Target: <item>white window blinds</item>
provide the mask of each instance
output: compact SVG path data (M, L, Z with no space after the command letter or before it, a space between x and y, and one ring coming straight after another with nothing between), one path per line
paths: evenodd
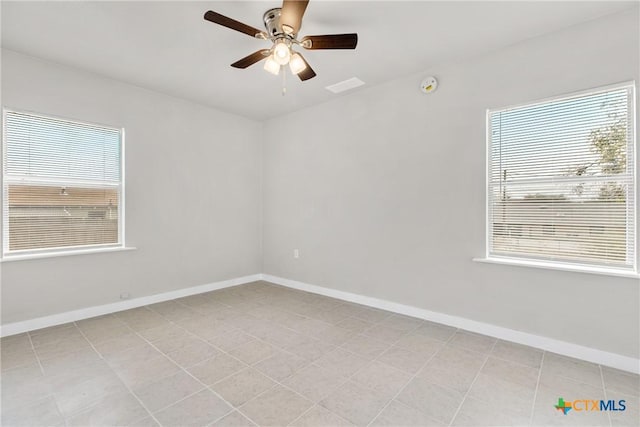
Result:
M3 213L3 247L5 255L30 252L119 245L122 241L121 230L122 206L121 153L122 130L20 112L4 110Z
M631 270L635 269L635 242L634 121L634 86L626 85L540 103L501 110L489 111L488 256L530 259Z

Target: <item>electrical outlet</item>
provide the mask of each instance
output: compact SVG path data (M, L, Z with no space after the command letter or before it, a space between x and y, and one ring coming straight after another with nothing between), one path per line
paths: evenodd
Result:
M124 292L120 294L120 299L125 300L130 298L130 293L126 292Z
M293 256L296 260L297 259L301 256L299 256L299 251L298 249L294 249L293 254Z

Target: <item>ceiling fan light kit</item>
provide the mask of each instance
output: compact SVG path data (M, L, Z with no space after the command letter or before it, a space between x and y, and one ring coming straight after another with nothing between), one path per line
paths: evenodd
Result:
M284 0L281 8L273 8L266 11L263 18L266 31L260 30L212 11L206 11L204 19L259 39L270 41L273 46L269 49L263 49L255 52L231 64L232 67L244 69L260 61L265 60L264 69L273 75L278 75L281 68L288 64L292 73L298 76L301 81L306 81L316 76L316 74L301 54L293 49L296 45L308 50L325 49L356 49L358 38L356 33L313 36L305 36L300 40L296 39L302 23L303 16L308 4L308 0Z

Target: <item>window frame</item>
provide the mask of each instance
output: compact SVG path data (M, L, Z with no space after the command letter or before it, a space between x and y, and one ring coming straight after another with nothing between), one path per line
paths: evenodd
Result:
M485 153L486 157L485 184L485 258L474 258L474 261L507 265L525 266L545 269L570 271L636 278L640 277L638 270L639 246L638 208L639 198L637 158L637 119L636 86L635 81L631 80L569 93L562 94L496 108L486 108L485 125ZM633 233L627 232L626 239L627 256L631 263L631 267L607 266L582 260L552 260L542 257L538 258L531 255L520 255L515 253L507 255L491 254L491 248L493 227L492 216L492 200L490 196L491 189L492 143L491 114L498 112L525 107L531 107L548 103L593 95L620 89L627 89L630 93L628 99L628 137L631 148L631 155L627 157L627 166L632 168L631 178L633 186L633 200L627 198L626 202L627 224L632 223L634 227ZM630 251L633 256L629 256Z
M2 239L2 248L0 252L0 261L7 261L27 259L55 257L57 256L107 252L122 250L134 249L125 246L125 128L117 127L94 122L77 120L59 116L3 106L2 111L2 148L0 162L1 173L0 182L2 189L2 197L0 197L0 216ZM118 190L118 241L113 243L67 246L35 249L9 250L9 220L5 216L5 208L8 204L8 193L6 184L14 181L7 178L5 168L7 152L6 118L7 113L15 113L27 115L85 126L92 126L119 132L119 153L120 157L119 166L120 179L117 185L107 186L102 184L98 185L94 182L72 181L67 181L56 179L38 179L45 184L54 184L62 186L85 185L96 188L112 188Z

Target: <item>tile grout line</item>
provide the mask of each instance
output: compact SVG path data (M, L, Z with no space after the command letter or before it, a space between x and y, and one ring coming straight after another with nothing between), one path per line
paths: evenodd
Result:
M538 376L536 383L536 387L534 393L533 401L532 405L531 412L529 419L529 425L532 426L534 417L535 409L540 382L543 366L546 353L546 351L543 351L542 356L540 361L540 365L539 369Z
M32 340L31 333L27 330L27 336L33 353L35 357L39 367L41 373L44 379L45 375L43 366L37 351L36 350ZM52 398L58 415L60 416L63 421L65 426L67 425L66 419L63 414L57 401L55 393L50 392L47 396L39 400L44 401L48 397ZM75 327L75 321L74 324Z
M289 423L287 426L293 426L295 422L296 422L302 418L307 414L317 407L327 411L328 412L339 419L348 423L349 424L354 424L347 420L341 416L325 408L318 404L319 403L314 402L314 404L308 409L301 414Z
M288 422L287 426L292 426L296 422L303 417L308 413L314 408L317 406L319 407L318 403L314 402L314 404L289 423ZM334 413L330 411L329 411L332 415Z
M469 387L463 397L461 402L458 407L454 415L450 421L448 425L451 426L455 420L459 413L473 386L481 374L483 369L487 363L498 341L496 338L491 348L487 353L484 361L482 365L476 374Z
M421 366L400 389L383 407L372 419L366 426L369 427L386 409L406 388L424 369L429 363L430 361L434 359L439 352L449 344L460 329L458 327L451 335L436 352L424 362ZM430 419L434 419L430 415L425 413ZM417 328L412 331L413 332L419 328ZM424 413L423 410L419 412Z
M128 384L126 384L104 358L102 354L95 347L93 343L89 340L81 329L77 326L76 322L73 322L76 327L80 332L84 339L88 341L93 350L97 353L113 373L120 381L129 392L139 403L147 412L151 418L152 418L160 425L159 421L157 420L153 414L141 400L133 391ZM91 409L94 406L92 405L78 411L73 415L75 416L84 412ZM103 396L95 402L97 404L108 395ZM142 420L147 417L145 417L138 420L135 420L136 422ZM65 417L65 424L67 423L67 419ZM129 326L125 324L127 327Z
M319 402L315 402L305 397L305 399L311 401L313 405L293 420L287 425L291 425L295 422L308 412L315 406L320 406L328 411L332 414L337 416L341 418L339 415L319 404ZM345 381L340 383L336 388L332 390L332 392L339 389L346 384L351 381L351 378L361 369L359 369L345 379ZM318 367L322 369L326 369L319 365L315 365L315 360L311 365ZM319 399L323 400L328 396L324 396Z
M272 379L275 383L274 385L252 397L237 407L233 407L248 419L255 423L256 425L260 425L247 415L240 411L240 409L253 400L258 398L261 396L266 394L274 389L279 386L280 386L292 392L307 401L313 404L310 406L313 407L314 402L311 401L297 392L282 384Z
M210 427L212 426L219 421L232 414L235 412L237 412L247 420L252 426L259 427L253 420L247 417L235 407L233 407L231 411L218 418L207 424L203 427ZM247 426L242 426L245 427Z
M601 365L598 365L601 381L605 399L608 400L608 396L607 389L605 384L603 371ZM607 417L609 421L609 426L611 427L612 425L611 412L607 410Z
M27 332L27 337L28 337L31 348L38 363L41 372L44 376L44 369L41 362L40 358L37 352L33 343L32 338L30 332Z
M497 359L501 361L516 365L522 368L526 368L541 369L534 366L528 365L528 364L504 358L505 357L500 357L494 354L490 354L491 358ZM541 351L542 354L546 353L546 351ZM498 341L502 341L499 338Z
M250 422L253 426L260 427L259 425L250 418L243 413L236 407L232 405L232 409L231 411L212 421L205 425L205 427L210 427L214 425L214 424L235 412L237 412L243 417ZM275 386L271 387L269 390L273 389ZM245 427L247 426L242 426Z
M151 414L157 413L162 411L191 397L203 391L208 389L208 387L204 386L203 387L194 392L191 393L165 406L158 409L153 412L150 411ZM152 381L144 385L148 385L153 384L153 381ZM167 375L169 376L162 377L161 379L167 378L171 376L172 375ZM160 422L159 425L163 425ZM227 415L226 413L223 417Z

